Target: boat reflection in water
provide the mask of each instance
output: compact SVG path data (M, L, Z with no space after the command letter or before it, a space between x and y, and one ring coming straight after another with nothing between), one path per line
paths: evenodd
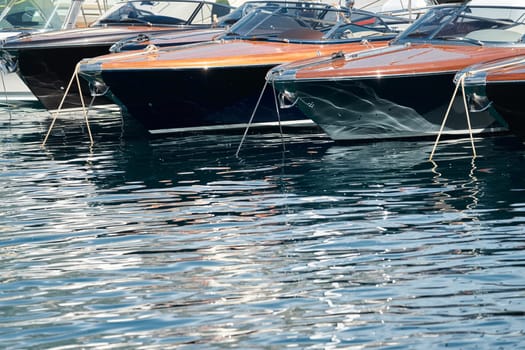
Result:
M234 8L227 5L205 0L160 0L156 1L125 1L116 5L89 27L72 30L64 30L36 34L8 41L2 47L4 56L9 57L18 62L18 73L45 108L52 110L58 108L69 81L75 70L75 66L81 59L106 54L114 43L122 39L142 33L147 34L158 33L170 30L186 31L196 29L209 28L217 24L214 19L231 12ZM70 94L63 107L68 108L81 106L80 98L77 87L73 86ZM88 91L87 83L81 89ZM108 103L100 99L101 103Z
M487 110L513 133L525 141L525 123L524 102L523 98L525 95L525 55L521 56L474 65L463 70L456 75L456 82L460 84L462 83L465 88L470 111L473 119L477 118L478 114Z
M496 3L484 0L476 0L461 4L436 6L430 10L392 42L389 47L356 54L348 53L298 62L274 68L266 77L279 93L282 108L297 106L306 116L312 118L335 141L352 141L437 136L455 87L453 80L455 73L473 63L517 55L525 52L523 37L525 33L525 7L521 1L502 1ZM468 125L462 100L460 96L453 103L443 135L454 136L468 134ZM488 113L480 113L472 121L472 133L491 133L501 131L505 128Z
M407 19L387 16L380 16L373 13L334 7L320 3L288 3L284 6L269 6L258 8L231 27L229 31L216 40L191 46L168 47L131 55L127 52L83 60L80 65L80 74L95 86L107 86L110 90L110 96L129 114L136 118L152 133L245 128L261 94L265 75L269 69L279 64L299 59L337 52L341 50L356 51L383 46L408 24ZM279 124L271 88L267 90L262 97L253 126L270 126ZM296 112L282 116L282 121L292 125L311 126L312 122Z

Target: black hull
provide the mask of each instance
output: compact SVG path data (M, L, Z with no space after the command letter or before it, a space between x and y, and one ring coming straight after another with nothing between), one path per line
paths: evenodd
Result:
M284 89L295 93L298 98L296 106L315 122L335 141L357 141L435 137L438 133L455 87L453 81L454 73L428 75L353 79L309 81L299 80L279 81L275 83L280 91ZM454 101L443 135L468 135L468 125L461 96ZM502 132L502 127L487 113L477 113L471 120L472 129L474 133Z
M492 102L492 106L499 114L508 125L508 129L513 133L525 141L525 107L524 103L525 91L525 82L521 81L515 82L486 83L486 94L488 99Z
M94 57L107 54L110 46L106 44L104 45L91 45L83 47L77 47L30 49L25 49L18 51L19 72L18 73L31 91L38 99L46 109L53 110L58 108L75 69L76 64L85 57ZM63 108L72 108L81 107L80 95L75 81L63 105ZM85 103L89 104L91 97L87 82L80 78L82 92ZM104 104L113 103L108 98L96 98L96 104Z
M123 110L141 122L147 129L156 133L240 128L244 128L249 121L265 83L265 74L272 67L266 66L252 67L217 68L208 69L148 70L102 71L102 77ZM278 119L273 91L268 85L253 120L254 126L264 123L277 123ZM307 119L297 110L288 110L280 114L281 121L289 123ZM307 122L313 126L312 121Z

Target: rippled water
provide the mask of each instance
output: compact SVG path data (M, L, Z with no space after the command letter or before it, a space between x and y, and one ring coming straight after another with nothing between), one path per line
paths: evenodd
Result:
M100 112L90 118L95 145L90 149L86 125L78 115L60 116L44 149L40 146L52 118L45 111L19 108L0 110L0 340L5 349L124 349L210 348L403 349L504 349L525 347L525 197L525 146L510 136L475 140L478 156L473 162L469 140L441 142L433 164L427 160L434 142L390 142L342 146L334 144L321 134L283 135L249 135L238 157L234 157L242 135L191 135L149 139L134 127L122 124L118 113Z

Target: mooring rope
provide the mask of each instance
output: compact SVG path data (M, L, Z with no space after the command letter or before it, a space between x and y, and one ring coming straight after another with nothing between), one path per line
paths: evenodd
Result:
M471 125L470 120L470 116L465 90L464 82L467 76L477 74L481 72L486 72L519 64L525 63L525 58L520 58L520 59L502 63L484 68L476 69L465 72L460 76L456 83L456 87L453 94L436 139L431 153L429 159L431 162L434 155L445 125L452 106L455 98L457 94L459 87L461 86L463 96L463 100L471 143L471 145L473 152L473 158L477 157Z
M428 160L432 160L434 154L438 144L444 128L447 120L454 101L458 91L460 85L457 83L451 99L444 117L433 148L431 154ZM464 80L464 78L465 74L463 74L460 80Z
M278 122L281 141L283 149L283 152L286 151L282 126L281 119L280 110L278 102L278 99L276 91L275 86L274 87L275 80L272 79L272 86L274 98L274 102L276 110Z
M236 151L235 156L238 157L241 148L244 142L255 115L261 101L264 93L268 84L268 80L265 80L265 83L260 94L254 109L249 120L248 124L245 129L243 136Z
M102 59L98 58L90 59L85 59L77 63L71 78L59 105L58 109L55 112L50 126L42 144L42 147L44 147L59 115L62 110L63 105L74 81L76 81L79 92L82 109L86 123L91 145L92 147L94 143L89 123L88 114L94 102L95 97L94 95L87 110L86 108L82 92L79 76L80 65L81 63L88 64L92 61L96 60L105 62L108 61L142 55L142 54L151 52L158 51L158 47L154 45L148 45L144 50L137 52L134 51L127 54L110 55Z
M59 114L62 109L63 105L75 78L76 78L78 82L78 72L80 64L80 62L76 64L73 74L70 80L63 96L57 110L55 112L51 123L47 133L42 144L42 147L44 147L57 119ZM82 104L83 102L83 98L81 98ZM81 91L79 91L79 92L82 97Z

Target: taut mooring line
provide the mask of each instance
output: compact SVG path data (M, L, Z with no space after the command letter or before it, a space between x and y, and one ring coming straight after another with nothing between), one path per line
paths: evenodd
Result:
M283 151L286 151L285 145L283 132L281 120L279 104L278 103L278 99L276 91L274 84L274 80L272 80L272 86L274 98L274 102L276 110L278 120L279 130L281 138L282 148L283 146Z
M78 74L79 69L80 65L80 61L76 66L72 76L65 91L58 108L55 112L50 126L42 144L42 147L44 147L54 126L55 123L58 116L62 110L63 105L68 94L74 81L76 80L77 85L79 92L82 108L87 125L89 135L91 144L92 147L93 143L93 140L88 120L87 115L88 114L86 110L79 79Z
M436 140L429 159L431 162L436 149L447 118L451 108L453 102L457 94L460 85L461 85L464 105L468 126L473 154L473 158L477 157L471 125L470 119L470 115L468 105L466 98L464 83L467 75L474 75L481 72L486 72L497 69L525 63L525 58L519 58L519 59L506 62L485 68L477 69L465 72L462 74L456 84L456 87L450 103L446 113L442 124Z
M240 150L244 142L247 135L249 129L252 123L257 110L261 101L266 88L269 82L265 81L265 83L260 94L255 107L253 111L251 116L240 143L235 154L236 157L240 156L239 155Z
M441 136L453 104L458 92L460 86L462 87L463 99L465 108L468 127L474 158L477 156L476 153L471 126L470 120L470 116L468 106L466 99L464 87L464 81L467 73L463 73L456 84L454 91L443 120L432 150L430 155L429 160L432 161L434 155Z
M62 109L63 105L72 85L74 80L76 80L77 85L79 92L82 108L84 114L84 118L86 122L91 145L92 147L94 143L89 123L88 117L88 113L91 108L93 103L96 96L93 97L87 110L86 108L80 83L79 74L80 66L81 62L89 62L90 59L85 59L79 62L78 62L60 103L58 109L55 111L53 119L51 124L42 144L42 148L45 145L58 116ZM151 44L142 50L137 52L133 51L128 54L116 55L108 57L103 60L104 62L118 59L127 58L140 55L145 53L149 53L158 51L158 47Z

